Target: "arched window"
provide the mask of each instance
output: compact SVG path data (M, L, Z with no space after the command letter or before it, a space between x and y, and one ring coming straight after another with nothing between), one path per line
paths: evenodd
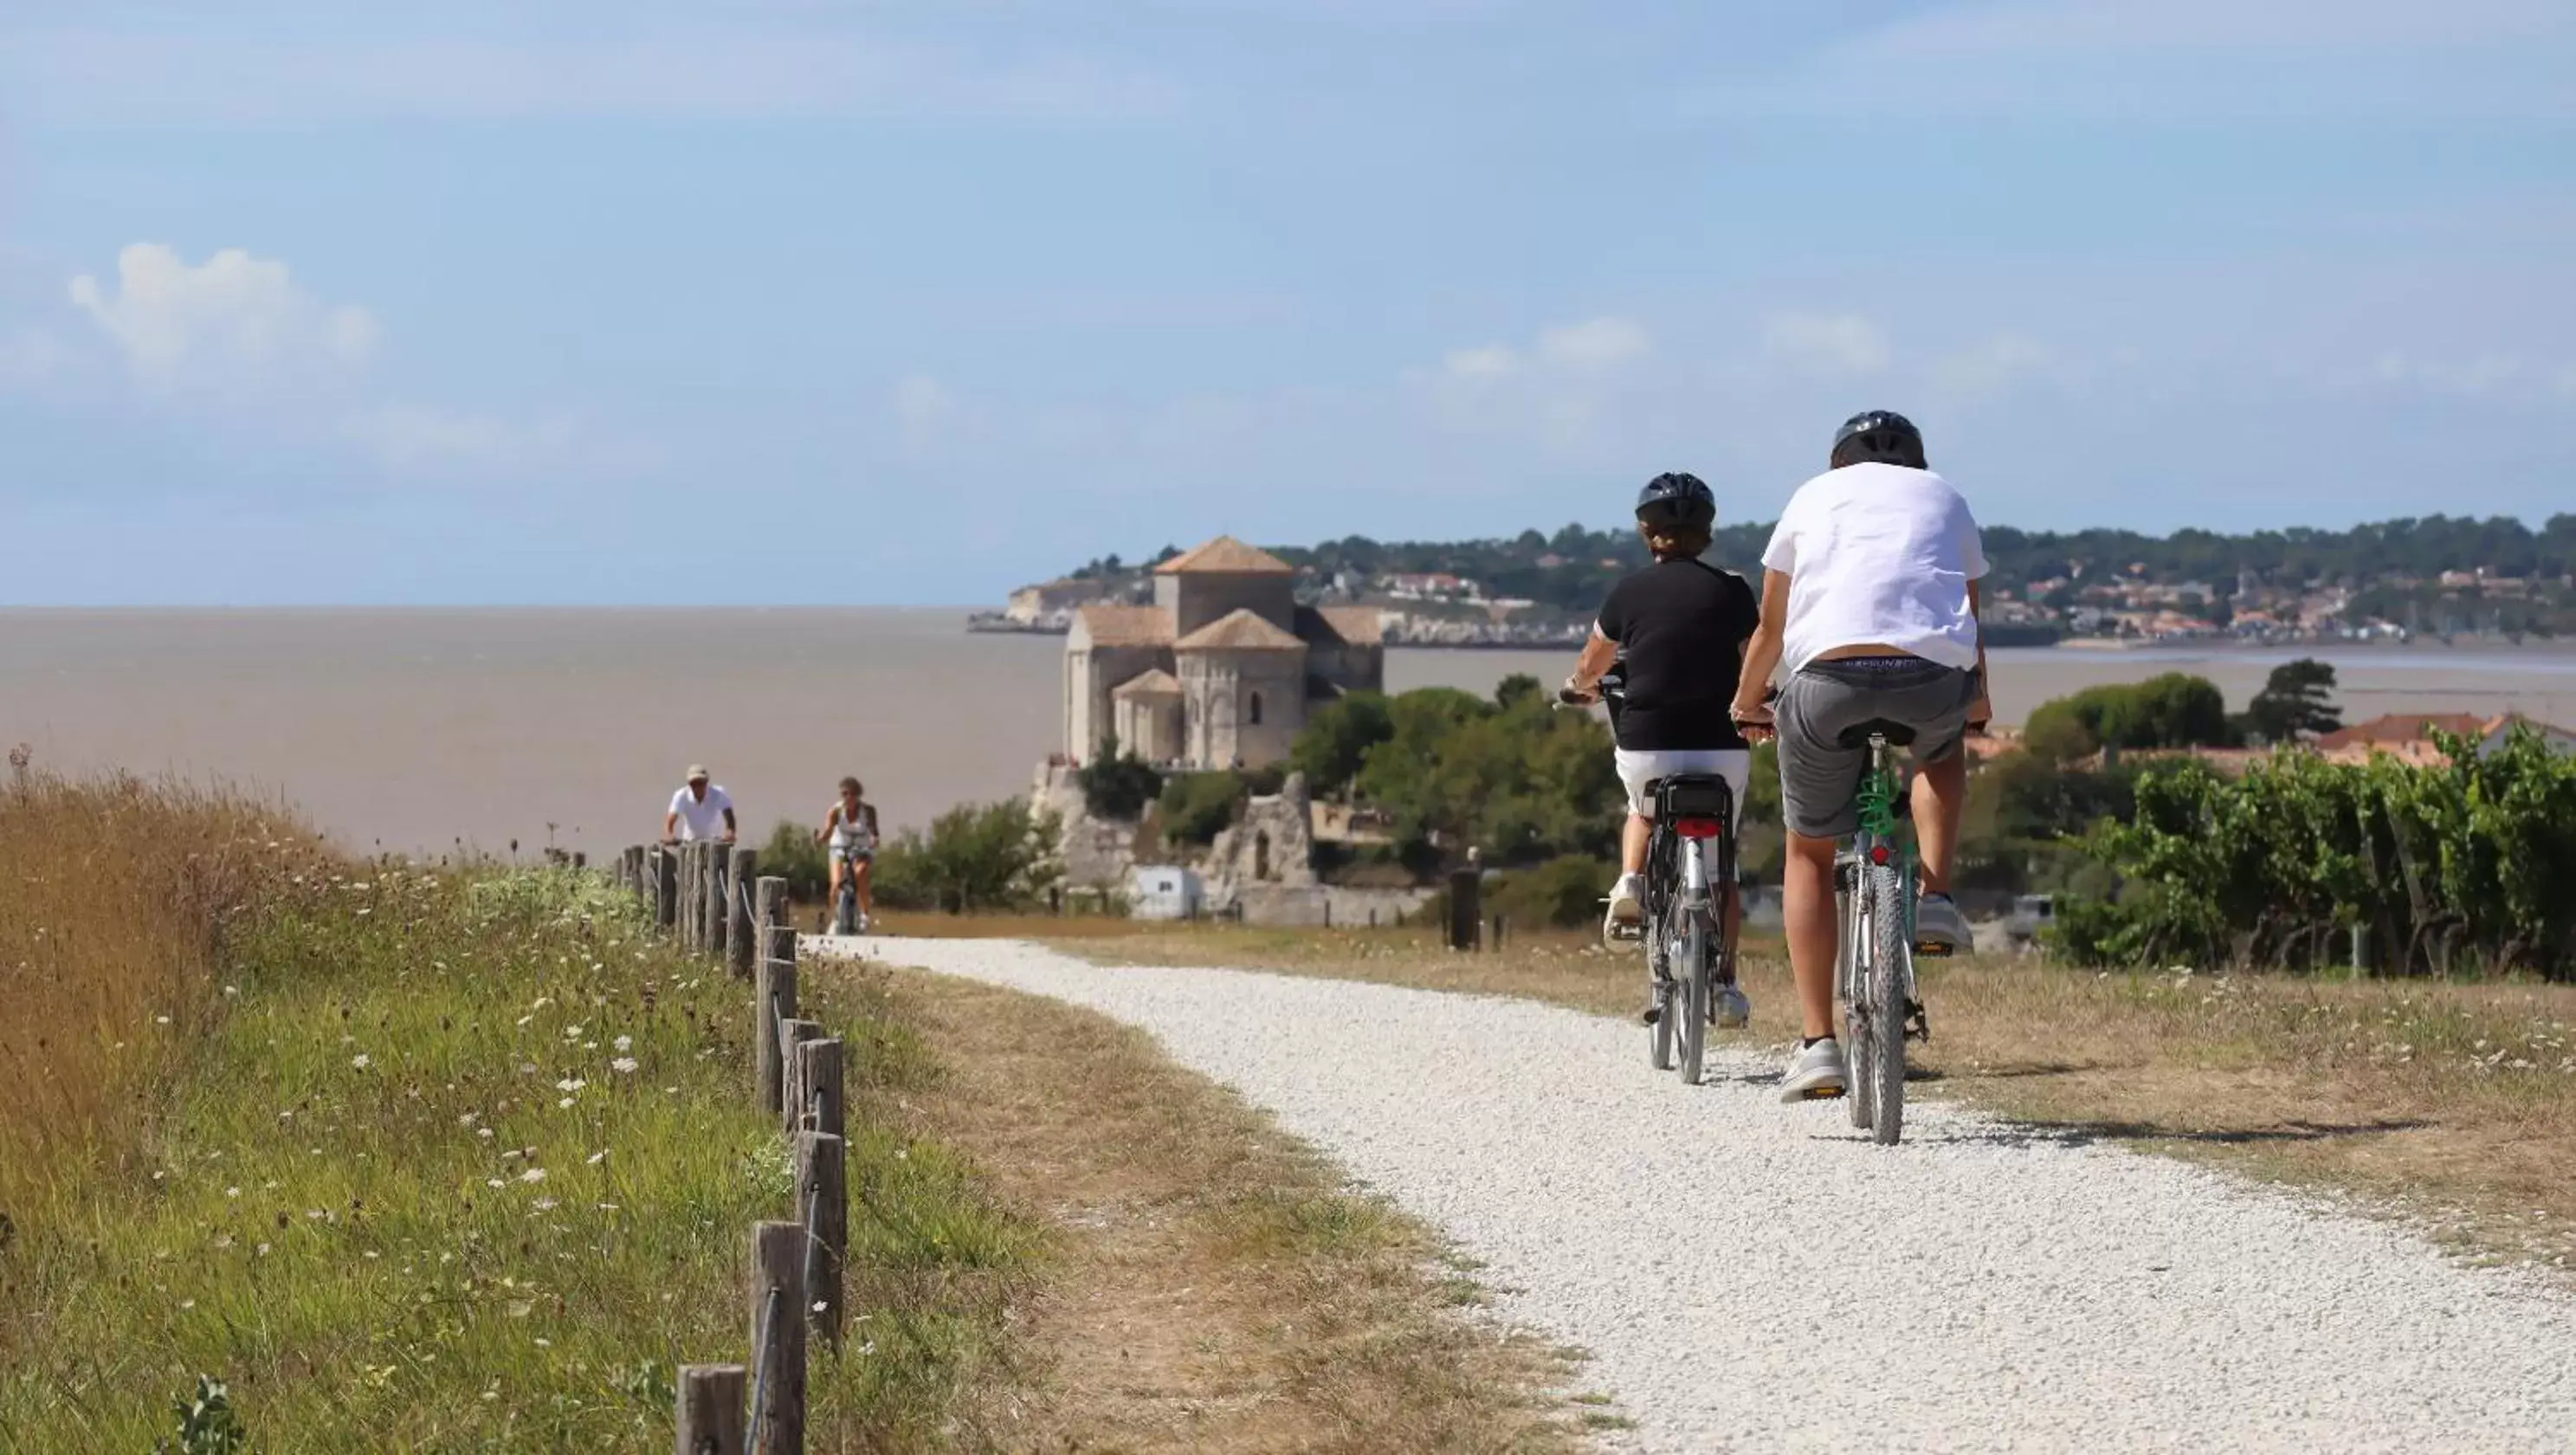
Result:
M1249 695L1248 706L1248 724L1258 726L1262 721L1263 706L1260 693L1254 692Z

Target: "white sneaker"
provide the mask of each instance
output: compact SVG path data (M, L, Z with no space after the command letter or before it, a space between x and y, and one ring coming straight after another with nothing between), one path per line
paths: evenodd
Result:
M1933 955L1949 955L1974 946L1972 935L1961 913L1950 895L1926 893L1918 899L1915 914L1915 939L1918 952Z
M1837 1040L1826 1038L1796 1052L1783 1079L1781 1101L1791 1103L1841 1096L1848 1091L1845 1058Z
M1631 936L1643 920L1645 884L1643 874L1623 874L1615 883L1610 895L1604 928L1605 938L1619 938L1624 930Z
M1744 1027L1749 1023L1752 1007L1748 996L1737 986L1730 984L1717 987L1715 998L1715 1023L1721 1029L1735 1029Z

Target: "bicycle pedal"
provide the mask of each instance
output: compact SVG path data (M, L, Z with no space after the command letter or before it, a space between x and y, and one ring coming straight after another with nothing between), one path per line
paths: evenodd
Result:
M1606 938L1611 941L1623 943L1636 943L1644 940L1644 926L1642 922L1635 925L1618 924L1611 927L1608 932Z
M1950 958L1956 954L1955 947L1936 942L1918 940L1915 945L1914 952L1917 958L1928 958L1941 959Z

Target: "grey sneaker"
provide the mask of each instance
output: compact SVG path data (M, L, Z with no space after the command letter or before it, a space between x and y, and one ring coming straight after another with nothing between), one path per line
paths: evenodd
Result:
M1919 898L1915 913L1915 939L1918 952L1937 955L1954 954L1973 945L1971 931L1950 895L1926 893Z
M1642 874L1623 874L1616 882L1610 894L1604 928L1605 938L1633 938L1644 917L1643 896L1646 888Z
M1781 1101L1791 1103L1842 1096L1847 1090L1846 1066L1843 1052L1836 1039L1825 1039L1796 1052L1783 1080Z
M1749 997L1737 986L1728 984L1717 987L1715 998L1715 1024L1722 1029L1742 1028L1748 1024L1752 1009Z

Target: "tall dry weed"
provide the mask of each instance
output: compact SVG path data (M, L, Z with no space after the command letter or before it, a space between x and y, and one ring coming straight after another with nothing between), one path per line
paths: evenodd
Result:
M187 1055L191 1040L211 1022L223 993L218 971L227 925L329 860L327 847L288 811L224 789L118 775L74 781L36 772L23 748L11 752L9 777L0 783L0 1211L21 1206L76 1162L126 1157L141 1132L152 1087Z

